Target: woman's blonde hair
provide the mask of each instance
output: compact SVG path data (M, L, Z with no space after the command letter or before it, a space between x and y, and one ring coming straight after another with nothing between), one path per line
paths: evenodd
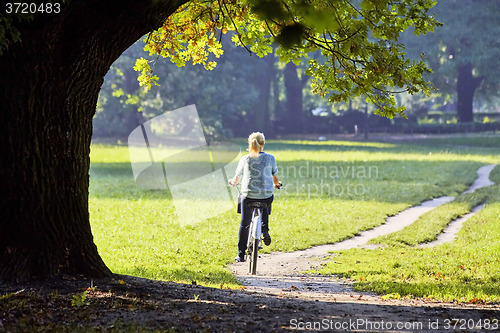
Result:
M248 138L248 147L249 155L252 157L258 157L261 150L265 143L265 138L263 133L257 132L253 132Z

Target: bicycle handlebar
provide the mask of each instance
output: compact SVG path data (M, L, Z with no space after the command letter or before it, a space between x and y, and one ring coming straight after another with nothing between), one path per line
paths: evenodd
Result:
M279 189L281 189L283 186L283 184L280 180L278 184L273 184L274 186L274 188ZM229 180L228 185L234 187L238 187L236 186L240 184L234 184L230 181Z

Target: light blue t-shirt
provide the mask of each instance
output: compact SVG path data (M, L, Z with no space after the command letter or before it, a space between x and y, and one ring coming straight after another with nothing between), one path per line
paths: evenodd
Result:
M235 173L241 180L242 186L241 192L245 197L255 199L265 199L270 197L273 195L274 191L273 175L277 174L278 171L275 156L261 151L257 157L251 157L250 155L246 155L241 158Z

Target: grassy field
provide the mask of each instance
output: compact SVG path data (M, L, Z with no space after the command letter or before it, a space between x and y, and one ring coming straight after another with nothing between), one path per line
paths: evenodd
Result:
M459 197L439 213L439 217L423 216L418 237L409 239L415 232L406 230L391 238L378 240L385 244L383 250L354 250L337 253L321 273L342 275L357 281L357 287L398 297L410 295L446 299L496 301L500 299L499 253L500 247L500 204L498 187L472 196L458 196L475 180L477 167L500 162L500 136L479 138L423 141L415 144L339 141L267 141L266 151L276 155L281 178L286 187L277 193L270 224L273 243L263 251L291 251L321 244L336 242L383 223L387 217L430 198L446 195ZM163 280L236 288L238 283L226 267L235 257L239 218L234 209L194 225L185 225L180 221L168 190L143 190L134 183L127 146L93 144L91 156L90 214L95 241L104 260L113 272ZM478 202L488 202L486 208L470 221L454 244L426 250L409 246L430 240L451 217L464 214ZM498 166L494 171L495 181L500 184L500 171ZM235 141L245 150L244 141Z

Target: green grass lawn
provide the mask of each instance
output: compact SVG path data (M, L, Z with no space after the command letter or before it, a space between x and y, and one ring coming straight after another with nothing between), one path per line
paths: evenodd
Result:
M479 303L500 301L500 167L496 166L490 177L497 185L478 190L473 194L461 195L454 201L444 205L424 215L413 225L393 234L375 239L371 243L381 243L383 246L375 250L354 249L333 253L330 262L318 273L325 274L333 274L354 280L356 289L374 291L389 298L412 297L420 297L450 301ZM411 246L436 239L434 235L442 230L443 221L449 221L468 212L476 205L485 202L485 207L465 223L454 242L427 249Z
M267 141L266 151L275 154L284 188L276 194L270 225L274 243L263 251L290 251L307 248L318 244L333 243L384 223L387 217L428 199L445 195L458 196L475 180L477 167L500 162L500 136L481 140L459 141L456 147L452 141L435 139L415 144L339 141ZM90 192L89 206L94 237L102 257L113 272L157 279L189 283L193 281L210 286L235 288L239 284L226 267L235 257L239 218L234 209L194 225L182 226L168 190L144 190L134 184L127 146L93 144L91 153ZM332 262L320 273L341 275L357 280L359 288L387 294L392 293L448 299L450 295L466 301L474 299L498 300L500 292L498 286L500 209L496 192L484 194L481 200L490 202L483 211L470 222L456 243L430 250L413 248L398 240L386 240L384 250L353 250L335 254ZM456 202L440 215L441 224L452 216L461 215L469 209L475 199L459 196ZM466 278L470 278L471 290L464 295L454 291ZM427 292L418 293L412 290L405 293L401 288L413 284ZM433 231L421 236L426 241L436 235ZM459 277L449 273L456 268L463 274ZM429 279L422 279L419 272L428 272ZM498 166L494 171L500 184ZM242 150L246 148L243 141L239 140Z

